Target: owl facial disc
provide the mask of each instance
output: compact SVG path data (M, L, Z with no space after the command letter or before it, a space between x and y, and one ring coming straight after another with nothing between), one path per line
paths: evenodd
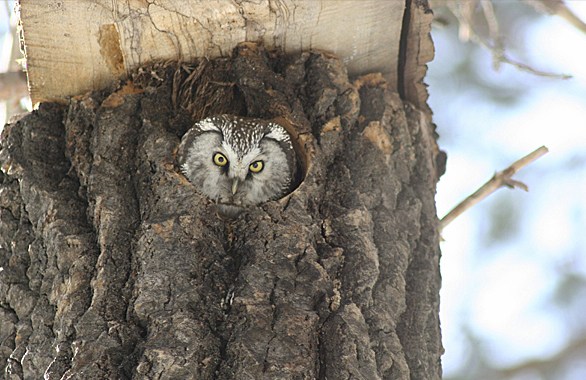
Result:
M232 214L237 214L244 208L280 198L290 192L296 179L297 171L297 159L289 134L281 125L271 121L227 115L221 115L204 119L196 123L183 137L178 151L178 161L185 176L199 191L218 204L220 210Z

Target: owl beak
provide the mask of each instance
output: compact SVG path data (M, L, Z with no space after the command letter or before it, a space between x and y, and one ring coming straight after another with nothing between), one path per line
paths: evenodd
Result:
M232 184L231 190L233 195L236 193L238 188L239 182L238 178L234 178Z

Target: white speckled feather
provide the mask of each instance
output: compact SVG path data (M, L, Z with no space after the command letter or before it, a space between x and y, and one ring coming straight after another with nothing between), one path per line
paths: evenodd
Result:
M228 115L220 115L201 120L194 124L193 128L185 134L181 144L179 161L184 174L198 190L220 205L220 210L233 216L246 207L280 198L290 192L295 183L297 170L297 162L290 136L282 126L274 122ZM222 155L227 161L220 166L212 158L217 154ZM263 164L260 172L251 171L251 165L259 162Z

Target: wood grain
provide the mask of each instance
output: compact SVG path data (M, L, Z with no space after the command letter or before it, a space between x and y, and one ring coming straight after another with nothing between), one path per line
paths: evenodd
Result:
M21 13L32 102L60 100L92 90L104 88L137 68L153 61L190 61L198 57L212 58L229 55L237 43L244 41L262 41L267 48L278 47L287 52L297 52L313 49L326 50L339 56L346 65L351 76L377 71L382 72L393 88L397 84L400 41L405 5L403 1L355 0L334 1L328 0L316 1L294 0L268 1L189 1L159 0L155 1L133 0L21 0Z

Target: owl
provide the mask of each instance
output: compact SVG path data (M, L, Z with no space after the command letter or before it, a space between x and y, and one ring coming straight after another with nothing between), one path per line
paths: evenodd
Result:
M178 150L178 162L186 178L202 193L218 204L220 214L230 217L235 217L246 207L281 198L292 190L295 184L298 170L296 154L289 134L282 126L272 121L228 115L220 115L198 121L183 137Z

